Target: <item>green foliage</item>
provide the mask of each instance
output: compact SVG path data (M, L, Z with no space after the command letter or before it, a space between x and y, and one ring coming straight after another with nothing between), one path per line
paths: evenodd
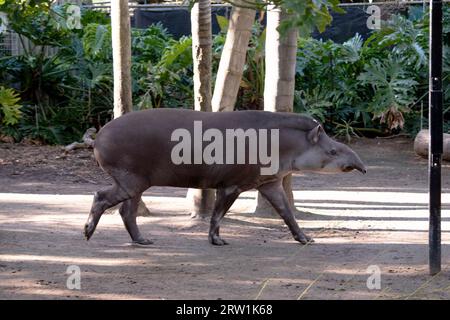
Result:
M249 41L249 46L247 51L246 62L241 83L241 88L239 94L238 105L238 109L254 109L258 110L263 108L264 85L265 71L265 45L266 31L258 21L253 25L252 34Z
M156 64L152 64L151 61L144 64L137 65L135 69L143 71L148 75L145 77L141 77L137 82L138 86L143 93L139 98L138 109L166 107L186 107L186 99L191 102L192 80L192 39L188 37L183 37L176 41L172 39L163 50L160 59Z
M2 124L7 126L11 126L17 124L21 117L21 106L18 102L20 101L20 97L13 89L0 86L0 119Z
M414 80L412 75L400 64L401 59L394 55L383 61L375 59L370 61L365 65L364 70L357 78L363 85L369 85L372 87L374 94L371 101L369 101L367 111L371 112L375 118L381 118L381 123L387 123L389 129L391 130L399 128L403 128L404 122L403 112L409 112L409 107L414 101L415 87L418 83Z
M423 21L421 20L412 21L401 15L393 15L388 21L384 21L382 28L380 31L373 33L366 43L367 46L376 46L378 52L383 50L392 51L392 53L405 58L403 65L419 70L428 63L427 55L428 47L428 31L424 29Z
M339 6L340 0L274 0L270 1L266 0L245 0L241 1L231 0L224 0L224 1L236 6L261 10L265 10L270 5L274 5L283 9L289 14L289 18L283 21L280 26L280 33L284 35L289 28L298 28L301 36L309 36L311 32L315 29L319 30L319 32L323 32L327 26L331 24L332 18L330 11L331 10L338 13L342 13L346 12ZM224 20L220 18L218 22L222 30L225 24ZM189 0L190 5L194 4L197 0Z
M112 99L107 98L112 95L112 69L104 66L111 63L111 56L105 49L108 41L106 32L101 32L103 25L97 30L88 23L87 35L83 35L84 30L72 29L69 24L68 4L61 6L52 5L52 1L5 1L0 10L8 14L9 26L18 36L20 41L25 44L25 37L32 44L23 46L23 54L16 56L7 56L0 59L0 83L17 89L23 102L21 119L8 128L0 127L2 133L6 130L18 140L26 136L52 143L67 143L79 138L85 128L93 124L103 123L110 118ZM108 22L104 13L93 13L84 9L82 19L86 24L94 18ZM95 32L93 37L89 32ZM103 112L107 108L109 112Z
M328 111L333 105L330 101L330 97L328 93L319 87L314 88L306 90L300 90L295 92L294 100L295 104L294 111L307 114L316 119L320 120L321 122L325 122L327 117Z
M355 131L354 126L356 123L356 121L352 121L348 122L346 120L342 120L342 122L340 123L334 123L336 127L335 126L335 130L336 136L344 137L347 142L351 142L352 137L358 137L358 135Z
M67 12L60 6L52 6L53 1L49 0L19 1L6 0L0 7L0 11L6 13L9 20L8 27L19 35L20 40L23 41L24 37L30 40L34 45L43 46L50 46L61 47L68 44L69 37L67 36L72 32L66 23L67 19Z
M329 11L330 9L338 13L344 13L345 11L340 7L338 7L340 0L306 0L302 1L288 0L273 1L274 3L279 5L291 14L291 18L282 22L280 29L281 34L285 32L291 27L298 28L301 36L308 36L315 28L322 33L328 25L330 25L332 21L332 17Z
M153 63L157 63L161 56L161 54L165 49L166 46L172 39L166 28L165 28L159 23L151 26L146 29L136 29L132 30L132 46L133 56L136 62L140 63L144 63L149 61Z
M0 5L1 10L7 13L12 30L18 34L21 40L30 39L33 49L26 47L22 55L8 56L0 58L0 83L17 89L23 104L21 108L22 113L20 118L11 118L12 105L2 106L2 120L4 113L8 115L8 121L4 120L0 131L13 136L17 140L28 137L50 143L63 144L78 140L86 129L93 126L99 127L112 118L113 91L111 33L110 21L105 13L88 10L82 10L81 24L85 27L81 30L71 29L66 22L67 16L67 6L54 6L50 0L21 2L7 1ZM174 39L160 23L143 30L132 29L132 60L133 96L137 108L172 106L189 107L192 93L192 59L190 38Z
M295 105L295 111L307 113L321 120L330 131L335 127L334 122L344 120L350 122L358 120L367 121L367 112L361 108L363 99L360 94L360 89L356 77L361 71L364 65L361 61L363 49L361 36L357 35L343 44L338 44L331 41L326 41L311 39L300 39L297 57L297 67Z
M219 26L222 33L226 33L228 29L229 23L228 19L226 17L218 15L216 15L216 18Z
M402 15L394 15L387 21L383 21L381 30L374 31L365 42L358 34L343 44L307 38L300 38L297 57L295 111L308 113L320 119L328 130L349 139L355 134L386 135L403 129L412 134L418 131L421 122L426 123L423 118L427 113L428 105L428 14L414 10L408 18ZM444 4L444 66L443 70L444 112L450 112L450 7ZM421 115L420 105L425 107Z
M83 26L87 26L88 24L95 23L105 25L109 25L110 23L110 19L109 15L105 12L104 11L94 10L83 8L82 9L82 14L81 23Z
M374 32L366 41L358 34L342 44L304 37L316 28L321 32L331 20L329 10L340 11L337 0L280 0L272 2L284 7L292 15L290 20L281 26L281 33L288 27L298 27L302 36L299 38L296 71L295 111L308 113L323 122L328 131L347 138L363 134L390 134L403 128L409 132L417 131L421 122L427 124L419 109L422 104L427 115L428 65L428 17L416 11L411 13L410 18L398 15L382 23L382 29ZM82 10L82 30L70 29L67 23L67 7L51 5L52 1L9 1L0 2L0 11L6 12L11 26L21 39L29 38L38 47L32 50L28 48L21 55L0 57L0 100L1 132L13 136L17 141L26 136L49 143L68 143L79 139L87 127L100 127L112 118L113 92L111 29L108 16L101 12ZM189 36L176 40L160 23L143 30L132 29L132 86L135 109L167 107L192 108L192 41ZM264 79L265 75L264 56L265 30L258 22L253 27L237 102L236 109L261 109L263 104ZM444 108L447 115L450 110L450 6L444 5ZM229 22L223 17L217 17L222 32L213 37L213 70L217 70ZM267 1L257 0L263 8ZM55 54L46 54L49 50Z
M113 99L111 32L109 16L102 12L82 9L81 21L84 29L78 30L70 28L68 5L55 5L53 0L16 1L6 0L0 2L0 10L7 14L11 29L18 34L20 40L24 43L26 38L30 40L34 49L25 46L23 55L0 58L0 84L17 89L22 101L22 116L12 125L0 127L0 131L9 133L17 139L27 136L50 143L66 143L78 139L87 127L100 126L111 119ZM191 39L187 37L175 40L162 25L158 24L143 30L132 29L132 55L133 99L136 103L135 108L181 107L190 108L192 99L192 62ZM264 30L259 24L255 24L247 56L247 60L239 96L239 107L259 109L262 105L264 78ZM326 7L337 1L308 1L304 11L293 15L294 20L306 14L305 24L311 24L317 17L319 30L331 20ZM225 32L228 26L227 18L217 17L223 32L213 39L213 69L217 67L225 40ZM274 1L289 10L304 9L293 1ZM266 6L268 2L256 0L261 7Z
M85 54L87 58L94 60L107 61L111 61L112 57L112 48L111 29L110 25L107 25L95 23L91 23L84 26L84 32L82 38L82 43Z

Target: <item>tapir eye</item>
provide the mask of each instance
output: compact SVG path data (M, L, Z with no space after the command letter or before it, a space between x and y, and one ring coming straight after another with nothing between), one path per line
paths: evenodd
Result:
M331 155L336 155L337 153L338 152L334 149L331 149L330 152Z

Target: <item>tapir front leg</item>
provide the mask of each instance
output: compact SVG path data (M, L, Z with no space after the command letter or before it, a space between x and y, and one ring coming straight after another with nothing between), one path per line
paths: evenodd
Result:
M226 241L220 238L219 233L220 223L226 213L238 197L240 193L239 189L235 187L218 189L217 188L216 194L216 198L215 207L211 218L209 234L208 238L210 243L214 245L224 245L228 244Z
M274 208L284 221L289 228L295 240L303 244L307 244L309 242L313 242L312 238L308 236L301 230L296 221L283 187L282 184L282 180L277 180L277 181L268 183L261 186L258 189L262 196L269 201Z

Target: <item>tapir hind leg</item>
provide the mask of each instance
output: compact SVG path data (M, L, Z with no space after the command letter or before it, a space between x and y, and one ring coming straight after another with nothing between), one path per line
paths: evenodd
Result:
M282 180L277 181L268 183L261 186L258 189L262 196L268 200L274 208L284 221L289 228L295 240L301 242L299 243L305 244L309 242L313 242L312 238L308 236L301 230L296 221L283 187L282 184Z
M123 203L119 211L123 221L126 229L130 235L132 239L133 243L144 245L149 245L153 243L153 242L147 239L143 238L140 232L136 222L137 213L140 200L142 194L139 194L134 197L123 202Z
M233 187L231 188L227 188L217 189L216 194L216 198L215 207L211 218L209 234L208 238L210 243L214 245L224 245L228 244L226 241L220 238L219 233L220 223L226 213L235 201L241 192L237 187Z

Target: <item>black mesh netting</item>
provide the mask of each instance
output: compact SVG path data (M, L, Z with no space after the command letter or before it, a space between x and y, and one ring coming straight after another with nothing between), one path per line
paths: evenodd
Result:
M367 21L369 14L365 11L369 5L350 6L344 7L346 14L340 14L333 13L333 22L322 35L316 31L312 34L314 38L330 39L336 42L343 42L354 36L356 32L360 34L365 38L370 34L371 30L367 28ZM132 19L132 27L143 28L160 21L169 31L174 37L178 38L184 35L190 35L191 30L190 13L188 9L184 7L176 8L170 7L166 9L160 7L156 10L143 9L137 8ZM212 9L212 25L213 33L216 34L220 31L215 15L229 16L231 9L229 6L214 6ZM386 18L392 14L396 14L400 12L405 12L410 6L395 4L380 5L382 18Z

